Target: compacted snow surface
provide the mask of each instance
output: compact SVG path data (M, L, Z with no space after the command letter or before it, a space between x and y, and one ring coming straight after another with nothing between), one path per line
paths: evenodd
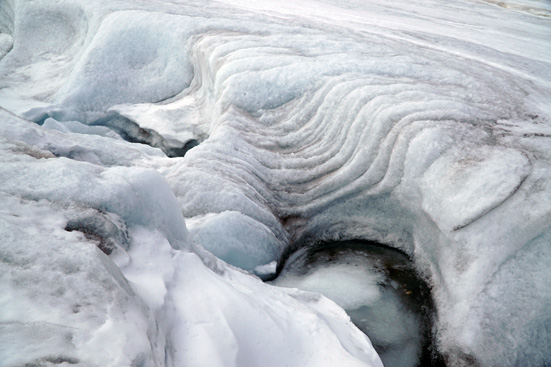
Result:
M371 261L359 261L357 270L342 258L290 283L285 277L268 284L259 279L275 278L288 254L314 244L348 240L374 240L407 255L418 277L429 285L434 312L430 335L434 355L449 366L551 366L551 7L547 0L291 1L220 0L216 1L146 0L1 0L0 15L0 366L383 366L369 339L344 312L375 303L381 297L379 285L394 285ZM419 335L393 334L401 322L416 325L417 316L390 310L363 313L359 327L380 329L394 349L406 354L386 354L385 360L415 365ZM384 297L407 300L408 292Z

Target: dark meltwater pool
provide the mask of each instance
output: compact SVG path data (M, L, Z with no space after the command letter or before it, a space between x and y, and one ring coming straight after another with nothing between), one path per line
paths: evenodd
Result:
M353 323L369 337L386 367L442 366L444 365L432 346L432 323L434 311L429 288L421 278L417 275L409 258L400 251L370 241L343 241L322 243L302 248L291 254L286 260L278 275L271 283L278 286L292 287L321 293L341 306L350 316Z

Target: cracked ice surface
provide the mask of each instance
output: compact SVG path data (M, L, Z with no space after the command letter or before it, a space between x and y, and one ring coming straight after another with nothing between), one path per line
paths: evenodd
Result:
M279 259L288 247L321 241L355 239L375 240L404 251L431 286L437 313L435 342L449 365L543 365L551 363L551 282L548 267L551 260L551 67L549 6L543 1L348 1L155 1L3 1L0 6L0 187L1 200L0 355L7 366L59 363L106 366L141 365L162 366L328 365L380 365L368 339L349 322L342 309L320 295L270 286L230 265L249 271ZM183 157L167 158L159 148L179 148L193 139L201 143ZM108 238L114 250L109 257L94 246Z

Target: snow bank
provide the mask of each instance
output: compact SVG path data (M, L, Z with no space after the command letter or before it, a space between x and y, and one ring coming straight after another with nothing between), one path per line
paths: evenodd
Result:
M147 317L147 311L141 300L137 298L121 272L93 243L86 241L80 232L68 232L63 229L69 215L74 214L75 210L60 208L47 201L28 201L2 193L1 227L3 236L1 251L3 260L0 267L1 281L0 306L2 310L0 323L1 339L0 355L4 366L38 365L67 363L74 364L117 366L153 360L146 331L153 327Z

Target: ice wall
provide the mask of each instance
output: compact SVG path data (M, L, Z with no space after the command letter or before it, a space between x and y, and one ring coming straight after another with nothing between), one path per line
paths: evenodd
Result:
M124 363L238 365L270 361L286 349L290 364L331 365L330 355L351 365L379 363L371 347L334 304L322 298L263 285L203 252L202 247L229 263L249 271L279 258L287 249L318 241L354 239L375 240L405 251L431 286L438 314L437 343L450 365L543 365L549 363L551 283L546 265L551 261L551 125L551 60L549 49L551 26L546 8L530 2L384 2L280 1L154 2L104 0L91 3L72 0L60 2L14 0L0 3L0 128L2 140L1 189L7 233L25 232L25 225L12 222L20 209L37 233L10 237L3 252L21 248L14 258L32 255L41 235L51 239L51 246L64 249L97 243L110 227L117 238L111 258L94 250L77 261L94 261L113 285L113 299L93 298L90 305L116 303L112 310L136 308L136 318L119 311L114 321L131 325L119 328L141 340L137 348L120 347L112 366ZM66 359L102 364L86 353L96 349L59 337L66 331L45 325L44 334L63 351L51 358L36 348L35 360ZM49 297L60 272L31 296L22 295L33 307ZM74 325L89 341L108 324L106 316L95 323ZM167 158L163 152L193 140L201 143L181 157ZM2 285L20 284L10 259L4 266ZM36 311L4 317L10 331ZM45 236L42 210L53 214L52 231ZM36 266L51 270L61 258L54 257ZM261 336L276 343L261 346L249 343ZM74 220L89 229L63 231ZM12 309L21 302L9 297L1 307ZM74 284L89 284L83 269ZM213 355L195 345L208 345Z

